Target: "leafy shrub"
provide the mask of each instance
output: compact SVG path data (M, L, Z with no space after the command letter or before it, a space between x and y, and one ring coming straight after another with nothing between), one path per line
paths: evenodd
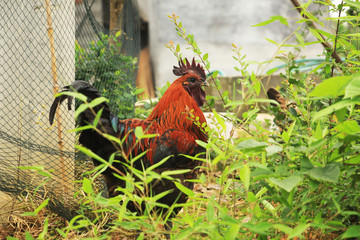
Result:
M299 33L295 32L299 44L293 46L295 50L306 45L324 43L323 46L336 46L324 50L324 60L309 72L301 72L302 61L297 61L290 51L286 56L281 49L287 42L277 43L280 54L277 58L286 62L286 67L281 74L283 81L279 90L289 103L286 109L270 106L266 110L275 116L275 123L282 128L275 133L255 124L257 130L250 130L249 125L255 118L261 108L254 103L266 100L256 99L259 94L261 78L265 77L247 71L248 63L238 47L234 43L235 60L239 63L235 68L242 76L242 90L238 90L242 97L241 101L231 101L227 92L222 93L216 71L211 76L214 85L219 91L219 96L206 96L211 108L215 101L222 101L228 108L227 119L231 119L234 125L247 131L244 138L225 139L217 133L226 131L227 126L222 118L216 117L218 127L210 136L209 142L204 145L209 153L207 169L211 172L218 168L221 162L221 172L216 181L220 189L219 196L211 198L205 203L207 210L201 218L201 222L206 222L213 227L206 228L192 225L187 228L189 234L201 233L213 238L230 235L232 240L240 236L257 237L261 239L266 236L285 236L289 238L305 236L319 236L331 238L343 233L342 237L359 237L360 193L360 159L359 155L360 121L359 113L360 81L358 70L359 63L357 42L359 36L343 29L343 34L336 28L336 34L313 28L314 22L323 25L320 20L306 10L310 3L301 6L309 30L319 41L306 43ZM196 44L193 34L187 34L177 16L168 16L175 25L176 30L206 67L210 69L207 53L203 54ZM357 26L359 18L357 17L333 18L335 27L338 20L340 26L349 24ZM240 117L232 113L234 108L243 105L251 106ZM171 42L167 47L180 59L180 46ZM286 25L288 20L278 16L257 26L263 26L277 20ZM349 1L343 1L358 10L360 5ZM322 2L338 11L343 7ZM334 53L340 56L338 61L334 60ZM224 200L231 196L232 200ZM267 75L274 72L269 70Z
M118 38L121 33L120 32L115 35L101 35L101 39L96 42L92 42L87 49L82 48L79 44L76 43L75 48L75 79L88 81L94 85L94 87L98 89L102 95L110 100L110 109L116 114L118 114L121 119L129 118L134 116L134 107L135 95L134 91L135 87L136 69L136 65L137 59L126 55L121 52L122 46Z

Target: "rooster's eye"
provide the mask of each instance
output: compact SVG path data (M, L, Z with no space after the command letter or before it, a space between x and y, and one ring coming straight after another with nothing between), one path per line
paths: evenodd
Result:
M195 78L191 78L188 80L192 83L195 83L196 81L196 79Z

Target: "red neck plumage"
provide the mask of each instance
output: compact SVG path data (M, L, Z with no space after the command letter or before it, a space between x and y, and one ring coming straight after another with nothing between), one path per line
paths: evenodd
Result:
M203 135L203 133L204 127L201 127L204 122L206 123L206 120L202 111L198 106L196 102L187 91L183 88L182 83L182 78L178 78L175 82L171 84L160 100L157 104L152 112L146 120L153 121L157 121L160 126L168 127L176 129L182 129L196 133L196 135ZM200 125L198 127L197 121Z

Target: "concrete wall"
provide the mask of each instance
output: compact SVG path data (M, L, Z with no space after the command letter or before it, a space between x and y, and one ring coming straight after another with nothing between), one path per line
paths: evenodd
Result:
M172 0L167 1L157 0L138 0L141 2L142 12L148 19L150 26L150 48L155 75L155 81L157 86L162 86L168 81L172 82L175 78L172 72L172 66L177 64L176 59L170 51L164 47L170 40L181 45L182 49L186 48L182 41L177 35L173 25L166 16L175 13L179 18L188 32L193 34L200 48L204 53L208 52L212 70L221 70L228 76L237 76L240 74L233 69L236 63L232 58L233 54L232 49L232 42L243 49L242 53L247 55L247 60L261 62L270 60L274 53L277 47L266 40L268 38L278 42L282 41L299 26L293 23L299 19L299 15L289 0L278 1L260 0L255 1L239 0L228 0L224 1L214 0L197 0L199 1L187 0L178 1ZM277 22L271 24L263 27L251 27L251 26L269 19L273 15L280 15L294 19L289 21L289 28ZM303 50L301 55L305 55L309 58L315 57L323 51L321 45L313 45ZM192 58L193 53L189 51L185 51L185 57ZM249 68L250 71L257 70L255 64ZM271 67L281 63L280 62L268 66Z
M19 166L26 166L43 165L48 170L53 169L56 182L54 186L61 194L68 192L71 187L74 172L73 158L64 156L61 160L58 155L46 153L48 149L59 150L57 126L49 126L48 117L49 109L53 99L53 79L49 38L48 34L47 17L44 0L24 1L19 0L0 2L0 27L1 31L0 46L0 124L2 133L0 139L0 184L3 188L7 178L10 174L15 178L21 178L25 181L31 182L32 178L27 171L23 174L13 168ZM74 1L51 0L51 15L54 32L54 37L57 77L59 86L63 86L73 81L75 73L74 53L75 31L75 20ZM74 134L66 132L74 127L73 115L64 108L62 110L62 130L64 150L73 153Z

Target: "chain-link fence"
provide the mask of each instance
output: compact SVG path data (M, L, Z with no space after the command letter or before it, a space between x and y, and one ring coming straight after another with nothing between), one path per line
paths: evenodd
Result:
M56 116L56 122L50 127L47 115L54 96L62 87L77 79L85 79L97 87L110 101L112 110L122 118L132 117L134 112L134 103L135 97L132 93L135 83L137 60L140 49L139 17L136 2L132 0L15 0L13 1L1 1L0 6L0 127L0 201L3 193L15 196L34 191L39 184L47 182L36 194L55 196L50 207L61 216L70 217L66 200L76 189L73 183L77 172L83 171L82 162L75 161L76 157L74 146L76 135L68 130L75 128L73 113L62 107Z

